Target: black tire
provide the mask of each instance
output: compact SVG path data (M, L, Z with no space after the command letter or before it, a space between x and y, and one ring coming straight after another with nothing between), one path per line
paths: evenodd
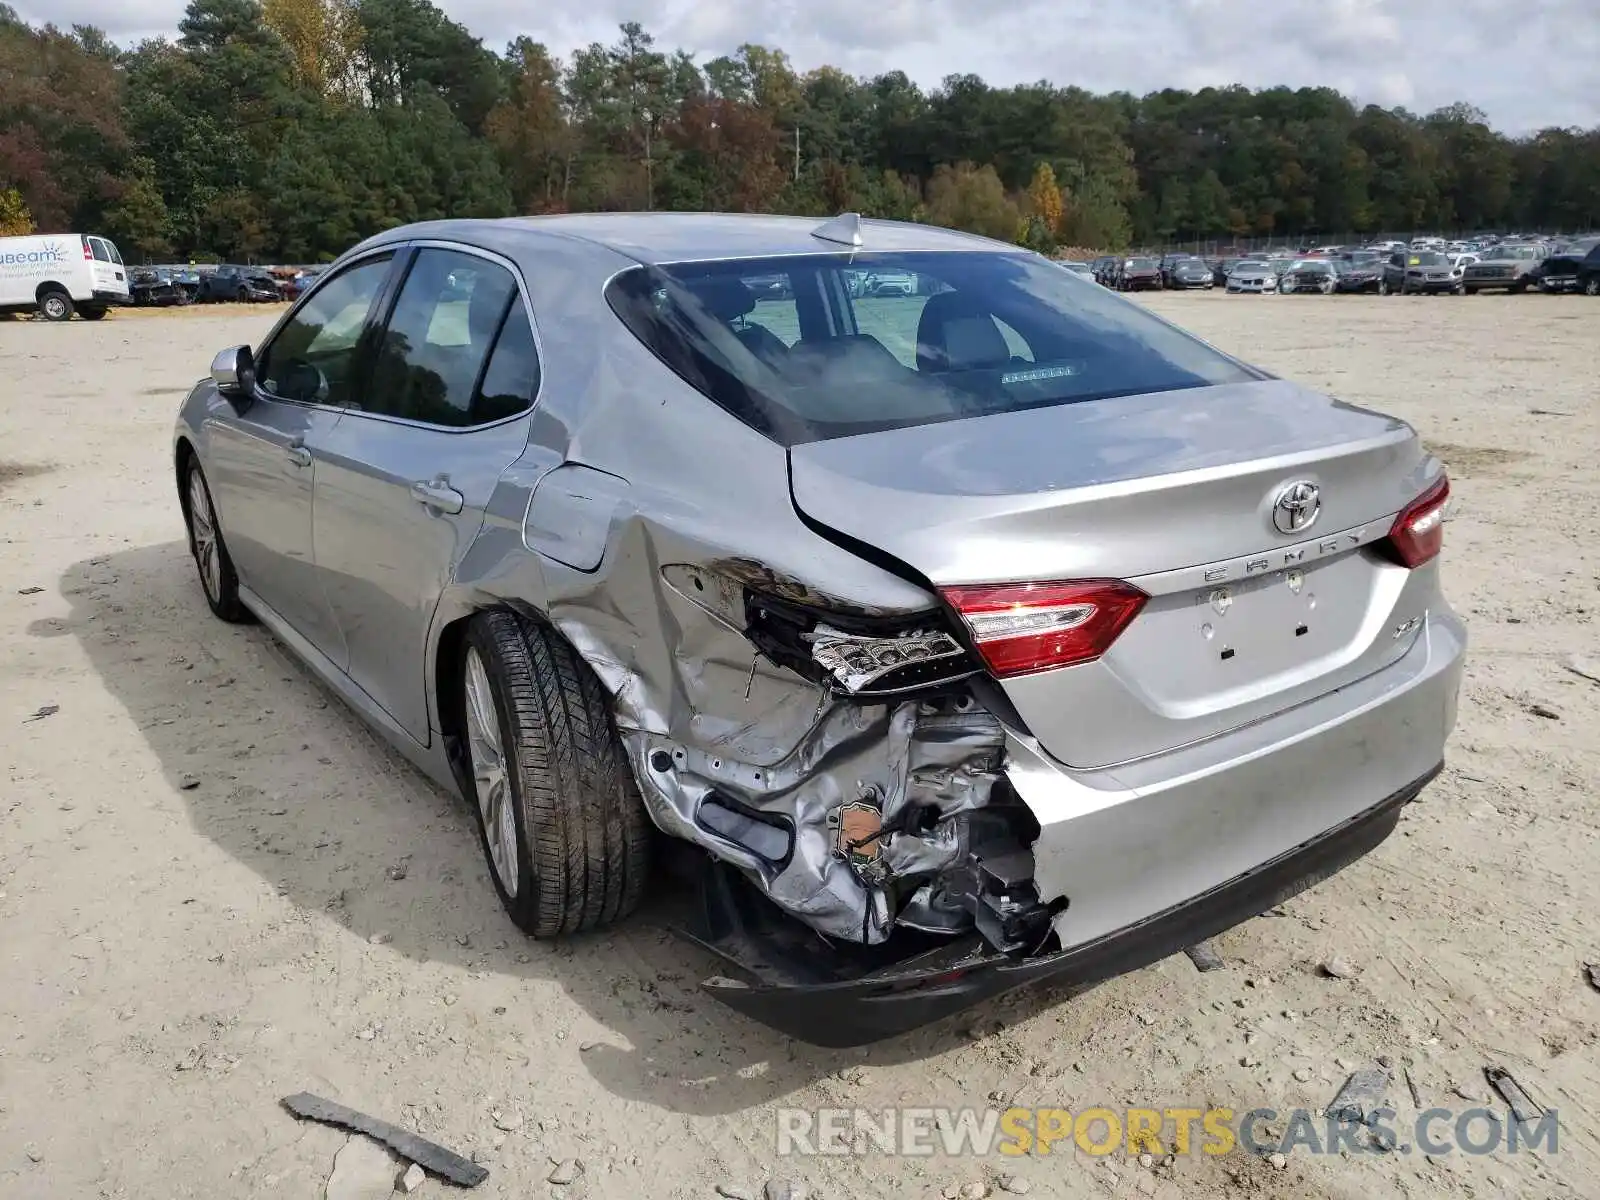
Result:
M1511 294L1520 295L1526 293L1528 286L1526 283L1519 283L1511 286L1508 290Z
M654 831L611 717L610 698L590 667L554 629L509 611L495 610L478 615L469 627L456 694L461 729L468 729L465 711L467 666L474 652L481 661L493 696L516 834L517 891L510 895L496 870L470 761L466 769L468 797L479 817L480 842L497 892L512 921L535 939L580 933L615 923L637 908L649 878Z
M1593 276L1586 280L1583 286L1583 290L1584 294L1591 297L1600 296L1600 276Z
M107 315L108 309L100 306L86 307L79 310L79 314L83 319L91 321L101 320Z
M240 286L237 291L236 296L237 301L241 303L248 303L251 298L250 290L246 287Z
M52 289L41 294L38 299L38 311L46 320L56 322L69 320L74 313L74 306L69 294L64 291Z
M186 472L182 502L190 549L207 603L214 615L225 622L237 624L251 623L253 617L240 600L238 578L225 544L207 482L199 462L191 457ZM208 574L208 563L203 557L205 536L196 517L209 521L211 553L215 554L215 574ZM196 514L194 502L197 494L204 498L205 514Z

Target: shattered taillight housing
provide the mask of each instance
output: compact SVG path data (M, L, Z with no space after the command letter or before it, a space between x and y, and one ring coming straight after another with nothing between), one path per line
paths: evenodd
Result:
M1400 513L1392 526L1387 543L1394 556L1402 565L1413 569L1426 563L1438 555L1442 549L1445 516L1449 505L1450 493L1448 477L1442 476Z
M975 648L993 674L1002 679L1089 662L1103 656L1149 599L1145 592L1118 579L1073 581L951 586L940 591L965 623Z

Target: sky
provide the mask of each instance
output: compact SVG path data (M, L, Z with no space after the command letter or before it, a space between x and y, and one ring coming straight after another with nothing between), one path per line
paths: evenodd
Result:
M1426 111L1462 100L1481 108L1497 128L1515 135L1548 126L1600 126L1600 0L759 0L549 0L525 7L499 0L434 0L494 50L524 32L561 55L589 42L614 42L619 22L637 20L667 49L688 49L703 61L750 41L783 50L800 71L829 63L859 76L900 69L927 88L949 74L976 74L997 87L1042 79L1099 92L1218 86L1332 86L1362 102ZM95 23L121 43L173 31L185 0L12 0L19 13L34 23Z

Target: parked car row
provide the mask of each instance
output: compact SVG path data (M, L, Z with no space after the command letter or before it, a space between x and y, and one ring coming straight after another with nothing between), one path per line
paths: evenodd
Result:
M322 273L323 267L267 267L230 264L213 266L187 266L161 265L132 268L130 299L135 306L165 306L195 303L237 302L250 303L279 302L296 299Z
M1161 255L1103 256L1086 263L1064 264L1115 290L1222 288L1229 294L1467 294L1496 289L1518 294L1533 289L1551 293L1574 292L1600 296L1600 236L1557 243L1533 239L1496 238L1479 241L1447 242L1441 238L1423 238L1408 242L1378 242L1361 247L1313 246L1294 256L1257 253L1209 258L1178 252Z

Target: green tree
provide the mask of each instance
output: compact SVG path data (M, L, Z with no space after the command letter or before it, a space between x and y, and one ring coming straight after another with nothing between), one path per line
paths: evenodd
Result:
M106 214L107 227L121 245L131 247L147 259L168 254L172 248L171 218L160 188L156 182L154 165L148 158L136 157L131 164L122 195Z

